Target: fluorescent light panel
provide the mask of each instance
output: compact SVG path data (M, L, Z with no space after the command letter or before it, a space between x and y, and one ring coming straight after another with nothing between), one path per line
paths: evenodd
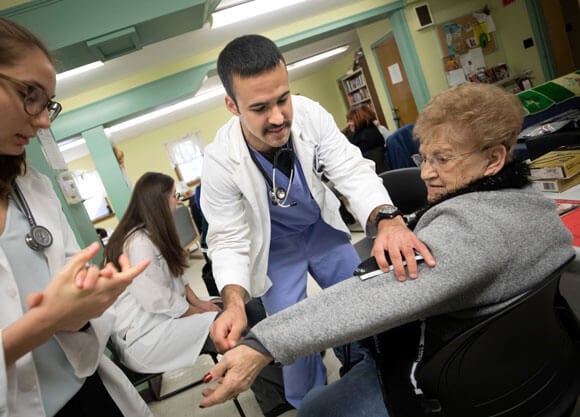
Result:
M344 52L349 49L349 45L343 45L343 46L321 53L287 65L287 70L289 71L312 64L339 54Z
M226 93L222 85L220 86L205 90L203 88L193 97L172 105L167 106L135 118L117 124L105 129L106 134L114 133L154 119L213 98ZM303 67L328 58L346 51L350 45L345 45L293 63L287 66L288 71L301 67Z
M201 94L196 95L191 98L163 108L154 111L120 123L105 129L106 134L114 133L157 118L182 109L202 102L218 96L225 93L224 87L219 87L207 91Z
M251 18L260 15L268 13L297 4L306 1L304 0L254 0L235 6L216 11L212 15L212 29L218 28Z
M61 80L75 76L88 71L93 70L100 67L105 64L101 61L96 61L89 64L79 67L57 74L56 77L57 81L61 81Z

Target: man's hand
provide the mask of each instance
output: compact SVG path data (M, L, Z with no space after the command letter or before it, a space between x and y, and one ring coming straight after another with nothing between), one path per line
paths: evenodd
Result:
M204 378L204 382L219 381L220 383L214 387L207 388L201 393L204 397L200 404L201 409L210 406L234 399L242 392L248 390L261 370L272 361L271 357L264 355L249 347L244 345L240 345L226 352L218 364L211 368Z
M222 291L222 298L224 305L224 310L216 319L210 327L210 336L218 352L223 353L227 351L237 344L242 339L242 333L247 329L247 319L245 311L245 303L244 301L246 292L242 287L235 285L227 285Z
M414 280L418 276L417 267L417 263L414 250L416 250L423 256L425 263L431 267L435 266L435 260L425 244L420 241L412 231L408 229L401 216L391 219L384 219L379 222L377 228L377 235L371 253L376 259L379 267L384 271L389 271L389 265L385 257L384 251L388 251L394 270L396 278L400 281L404 281L407 277L403 263L403 259L406 261L409 277Z

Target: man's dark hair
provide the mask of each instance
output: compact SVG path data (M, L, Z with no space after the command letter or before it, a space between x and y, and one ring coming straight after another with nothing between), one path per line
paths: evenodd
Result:
M275 69L281 62L285 64L284 58L280 50L273 41L261 35L252 34L242 36L235 39L228 43L219 55L217 65L218 74L228 96L236 101L233 89L233 76L243 77L253 77Z

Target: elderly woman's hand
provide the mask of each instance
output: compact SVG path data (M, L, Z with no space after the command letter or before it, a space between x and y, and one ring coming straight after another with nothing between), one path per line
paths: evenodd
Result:
M219 381L219 385L205 389L202 393L205 398L201 401L200 406L202 408L225 402L236 398L238 394L249 389L255 379L262 369L272 361L272 358L244 345L238 345L224 354L220 362L210 369L204 378L204 382Z

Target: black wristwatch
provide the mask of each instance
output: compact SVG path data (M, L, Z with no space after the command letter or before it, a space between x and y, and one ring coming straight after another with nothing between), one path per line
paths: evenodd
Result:
M389 206L384 206L379 209L375 217L375 226L379 227L378 226L378 224L381 220L386 219L392 219L398 216L403 216L403 214L398 208L394 206L388 205Z

